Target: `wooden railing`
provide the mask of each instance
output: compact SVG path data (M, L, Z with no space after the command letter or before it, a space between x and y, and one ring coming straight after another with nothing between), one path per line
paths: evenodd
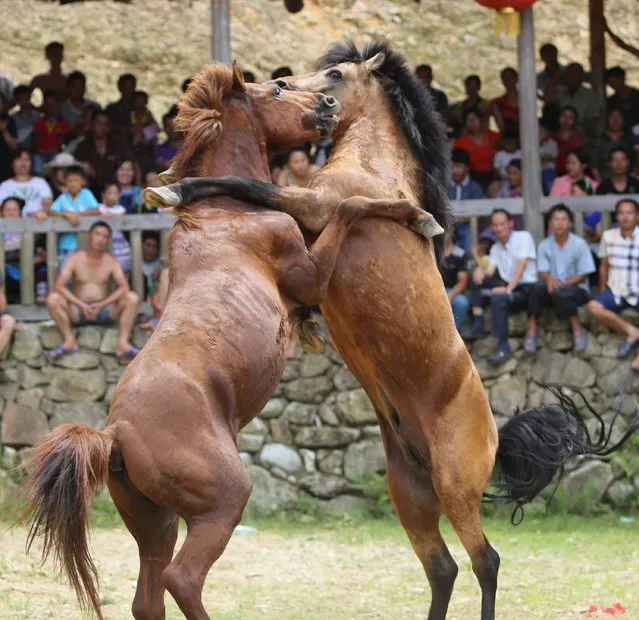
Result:
M81 218L79 226L73 227L63 218L52 218L39 222L33 218L17 219L0 219L0 233L11 232L23 234L20 259L21 271L20 292L22 313L35 303L34 263L35 235L46 234L47 265L49 290L53 290L58 271L57 247L59 234L66 232L79 233L79 245L81 249L87 245L86 233L95 221L104 220L114 229L129 233L132 256L132 286L142 300L144 289L144 281L142 253L142 231L156 231L160 233L160 256L167 257L167 236L175 221L174 216L165 214L150 214L146 215L129 215L104 218L98 216ZM595 211L602 211L603 229L609 228L611 221L611 213L622 196L607 195L603 196L576 198L572 197L553 198L547 197L542 199L540 211L545 212L560 202L567 204L575 214L575 232L583 236L583 214ZM456 217L469 217L473 243L477 241L479 233L478 218L489 215L496 208L503 208L515 215L524 213L524 201L520 198L510 199L491 199L460 201L452 201ZM0 234L0 275L5 273L4 237ZM639 201L639 195L628 196Z

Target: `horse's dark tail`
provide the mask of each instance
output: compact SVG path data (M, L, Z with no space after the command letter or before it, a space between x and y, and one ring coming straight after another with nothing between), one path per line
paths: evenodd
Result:
M102 620L97 583L97 571L89 552L87 525L90 503L107 478L109 458L113 441L113 426L103 431L97 431L81 424L64 424L57 427L48 434L32 449L30 457L25 466L29 474L26 486L28 501L19 523L31 523L26 546L28 551L37 536L43 536L42 563L53 549L56 565L65 571L83 609L90 615L92 611Z
M583 402L584 408L590 412L599 425L595 438L591 435L574 401L560 390L551 388L559 403L518 412L499 430L499 446L497 454L497 470L494 483L497 493L485 493L484 497L489 501L501 501L515 503L512 519L514 523L523 517L522 507L533 500L556 477L555 490L563 475L566 462L573 457L582 455L606 456L619 449L639 428L639 414L620 439L611 446L611 436L619 411L615 416L607 431L604 421L579 391L575 390Z

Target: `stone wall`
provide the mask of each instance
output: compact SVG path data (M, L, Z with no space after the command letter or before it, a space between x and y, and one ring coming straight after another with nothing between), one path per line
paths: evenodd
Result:
M310 499L323 514L370 507L375 501L365 496L362 481L373 472L384 473L385 460L374 411L366 395L334 350L329 347L324 355L314 356L298 353L288 362L281 382L269 404L239 435L238 448L254 482L251 508L261 513L293 508ZM17 335L5 360L0 363L0 436L5 467L19 462L21 448L30 445L55 424L74 420L99 428L104 424L111 396L123 368L114 357L116 330L84 326L79 333L81 352L64 357L53 364L44 363L43 352L61 342L55 327L31 325ZM578 387L608 422L618 408L623 412L614 436L618 436L636 412L639 376L630 369L630 361L618 361L614 355L622 338L593 323L587 350L578 358L571 353L572 341L568 326L551 317L542 317L539 330L540 350L535 359L525 357L521 348L525 315L510 316L511 343L516 357L498 369L487 365L484 358L494 350L495 342L489 336L468 344L486 387L498 426L504 423L518 407L529 408L552 402L553 396L541 384ZM595 501L604 500L620 506L632 505L639 497L639 475L634 466L639 459L636 448L630 448L622 461L575 461L563 485L566 494L574 497L586 489ZM142 347L149 334L136 329L133 342ZM630 313L630 319L639 325L639 315Z

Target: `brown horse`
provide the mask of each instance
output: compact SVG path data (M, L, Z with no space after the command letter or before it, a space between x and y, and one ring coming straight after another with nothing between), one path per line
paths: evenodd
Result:
M361 217L379 215L405 219L412 209L405 200L387 201L369 207L356 199L344 201L308 251L296 222L287 215L221 198L176 209L178 221L169 238L170 293L162 319L145 348L124 372L114 395L105 431L96 431L80 424L59 425L34 448L28 483L30 499L25 518L33 521L28 543L38 534L44 534L44 558L52 549L75 589L83 607L101 617L94 566L88 553L86 521L91 498L105 480L118 511L139 546L140 570L132 612L136 619L164 619L164 589L168 589L188 620L208 619L200 596L209 569L224 550L250 496L251 482L236 449L236 435L263 407L277 386L284 367L291 312L298 307L322 302L339 249L349 227ZM178 175L242 173L264 181L269 178L267 148L285 149L319 137L323 130L334 126L338 103L332 98L317 93L285 92L276 85L245 85L239 69L213 63L194 79L181 101L177 122L186 137L174 164ZM187 522L187 539L173 560L179 515Z
M499 556L485 538L480 519L480 505L497 457L501 470L501 497L520 505L533 499L574 454L605 454L619 447L635 429L636 423L618 444L609 448L603 435L593 442L574 405L570 401L520 413L497 432L482 381L455 326L432 244L389 221L363 220L354 226L344 244L330 283L327 299L321 307L336 347L365 389L376 409L387 456L387 471L390 496L414 550L423 565L432 589L429 620L445 619L458 568L438 531L442 512L449 519L469 555L482 592L482 620L494 619ZM452 218L443 190L447 172L447 145L429 97L402 59L385 44L370 44L361 55L352 44L335 44L319 62L319 72L275 81L281 87L330 93L338 97L342 106L341 121L334 135L334 148L327 164L312 179L308 188L284 188L240 178L182 180L168 188L176 202L223 194L258 202L292 215L311 232L319 233L345 197L360 193L374 201L402 197L431 211L440 224L448 229Z

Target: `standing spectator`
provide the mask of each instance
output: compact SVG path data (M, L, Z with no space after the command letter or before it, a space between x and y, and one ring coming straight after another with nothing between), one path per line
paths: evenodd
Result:
M416 76L418 77L425 86L431 96L434 103L435 109L438 113L444 110L448 107L448 97L443 91L432 86L432 84L434 77L432 67L426 64L422 64L417 67L415 71Z
M628 154L624 148L616 147L611 150L609 154L609 164L610 176L604 179L597 188L596 193L600 195L611 194L639 194L639 179L635 176L629 174L630 166L630 159Z
M120 99L116 102L109 104L106 109L110 121L114 136L127 141L131 140L131 114L133 110L135 93L137 85L137 78L132 74L128 73L120 76L118 80L118 89L120 93Z
M134 154L138 163L145 170L153 166L153 153L154 149L160 129L154 117L148 108L148 103L149 99L147 93L143 91L136 91L134 98L134 105L131 115L131 125Z
M540 147L539 151L541 163L542 181L543 188L545 196L549 193L553 183L557 175L556 170L556 162L558 155L558 147L557 143L552 137L547 124L542 120L539 125L540 139Z
M73 166L66 169L65 180L66 191L57 198L49 211L49 216L65 218L72 226L78 226L80 221L79 215L99 215L98 203L91 191L85 187L86 175L84 169L79 166ZM77 233L61 233L58 239L58 249L60 264L64 262L69 255L77 251Z
M29 149L33 147L33 134L34 126L40 115L33 107L31 100L32 93L30 87L25 85L19 85L14 90L13 97L19 109L11 117L15 123L17 134L18 146Z
M586 136L593 136L596 128L596 122L602 111L599 107L596 97L592 90L583 85L585 77L585 73L581 64L577 63L571 63L566 67L565 74L565 85L561 85L557 86L557 102L561 110L567 106L572 106L576 111L576 128L586 134Z
M550 196L555 197L563 197L572 195L572 187L575 182L582 180L586 180L595 191L598 183L588 174L590 166L590 161L586 153L580 149L569 153L566 162L566 167L567 173L555 179L550 192Z
M483 331L483 318L480 312L483 306L482 290L491 289L492 333L498 340L497 352L487 358L487 362L492 365L501 365L514 356L508 341L508 313L527 309L531 290L537 280L536 255L534 240L528 231L513 231L514 222L510 213L502 209L495 209L491 216L491 227L496 239L490 250L487 269L480 265L475 268L473 275L473 285L471 291L474 318L473 333Z
M501 71L501 80L505 90L504 94L492 101L492 112L498 127L501 133L512 133L519 134L519 117L520 113L519 106L518 79L518 72L509 66Z
M93 113L91 129L84 141L79 144L75 152L75 157L80 161L85 162L88 166L89 175L92 179L92 186L95 192L102 191L105 186L116 181L116 162L131 155L130 149L126 142L121 138L111 135L109 117L105 111L98 110Z
M588 311L594 318L613 330L627 335L627 339L619 347L617 352L618 358L625 358L639 345L639 329L620 317L619 313L628 308L639 309L639 234L637 223L639 212L639 205L635 200L621 199L617 204L615 210L616 221L619 227L607 230L603 233L599 251L599 256L601 260L599 272L599 287L602 292L588 304ZM639 355L633 362L632 369L639 372Z
M123 233L118 230L112 230L112 254L119 262L125 274L128 274L132 268L131 250L130 245ZM99 211L102 216L125 215L127 210L119 203L119 190L117 184L111 184L106 187L102 195L102 202L99 206Z
M487 191L488 187L494 180L494 158L497 151L500 138L499 134L483 127L481 119L478 113L472 110L466 113L465 122L465 132L455 143L455 147L466 151L470 157L470 177L481 186L483 191Z
M519 146L519 135L511 132L503 134L501 144L501 149L496 154L494 160L494 167L498 178L502 180L506 180L508 166L513 159L521 159L522 155Z
M44 93L43 115L36 122L33 129L34 137L34 148L36 153L34 156L34 171L38 174L44 174L44 165L53 159L62 149L63 142L69 133L71 129L68 123L60 116L58 96L56 92L51 90Z
M448 183L447 190L447 196L449 200L453 201L480 199L485 196L480 185L470 179L469 174L470 157L467 152L462 149L456 148L452 153L451 179ZM458 242L466 252L470 252L471 242L470 218L466 217L457 217L455 225L455 233Z
M287 162L278 178L277 184L281 186L306 187L312 175L317 171L317 167L312 164L311 159L307 151L303 148L295 148L288 153Z
M573 335L574 349L576 353L583 352L587 345L587 335L577 317L577 308L588 302L589 296L588 276L596 271L590 248L584 240L570 232L573 221L573 214L565 204L557 204L549 210L549 221L550 235L539 244L537 255L537 264L540 280L532 287L529 303L529 316L526 335L524 339L524 350L528 353L535 353L537 349L537 320L543 308L552 305L559 319L569 321Z
M40 89L43 94L49 91L54 91L61 101L66 98L67 90L66 76L62 70L62 65L64 58L64 47L62 43L54 41L46 45L45 50L45 56L50 66L49 71L35 76L30 85L32 90Z
M607 85L614 89L614 94L608 98L607 103L608 110L616 108L620 110L624 118L626 127L633 127L639 123L639 90L631 87L626 84L626 72L621 66L615 66L608 69L605 75Z
M559 110L556 102L557 92L557 86L563 83L565 67L560 64L558 60L558 51L555 45L547 43L540 47L540 55L541 59L544 64L544 70L537 74L537 86L539 98L544 102L542 116L543 121L548 127L550 131L556 131L558 127L558 122Z
M110 227L104 222L96 222L91 227L89 234L89 249L72 254L62 268L57 280L55 290L47 299L47 307L63 338L63 343L46 354L50 362L80 349L71 326L89 324L110 324L119 320L116 354L120 362L129 362L139 353L139 349L131 344L130 339L137 314L139 303L138 296L129 289L128 282L118 262L107 250L111 234ZM110 293L112 281L116 287L114 291Z
M632 132L626 130L624 117L621 111L617 108L609 108L607 115L606 129L602 138L598 151L599 158L597 164L598 169L602 177L610 174L609 163L612 150L619 148L624 149L629 156L631 169L633 169L636 159L636 154L634 149Z
M556 170L558 174L565 174L567 170L567 159L570 152L583 149L586 143L586 136L580 131L576 129L577 112L575 108L571 106L566 106L561 109L559 113L559 129L554 137L558 147L558 155L556 161Z
M142 188L136 182L136 166L132 159L128 158L124 158L117 162L116 171L116 182L120 191L119 202L125 209L128 214L134 214L139 213L142 202Z
M464 294L468 287L470 263L470 256L459 246L453 244L453 233L450 229L446 234L445 240L444 259L441 269L442 276L448 297L451 304L457 330L461 331L463 325L468 317L470 305L469 299Z
M15 122L9 115L7 107L4 98L0 96L0 182L4 181L11 176L11 163L13 155L13 151L18 147L17 130Z
M156 165L164 169L169 167L172 159L175 157L182 141L182 136L180 132L175 129L175 120L176 114L172 113L167 113L162 117L163 127L167 140L155 146L153 156Z
M12 163L13 177L0 184L0 201L10 196L19 198L25 202L25 206L22 212L23 217L35 217L39 222L46 219L48 210L52 203L52 191L44 179L31 174L32 165L31 156L27 149L19 149L14 153Z
M99 103L85 98L86 88L86 77L81 71L74 71L67 77L67 86L68 96L62 103L60 107L60 114L67 122L73 135L76 136L84 135L85 129L85 111L87 108L92 111L100 108Z

